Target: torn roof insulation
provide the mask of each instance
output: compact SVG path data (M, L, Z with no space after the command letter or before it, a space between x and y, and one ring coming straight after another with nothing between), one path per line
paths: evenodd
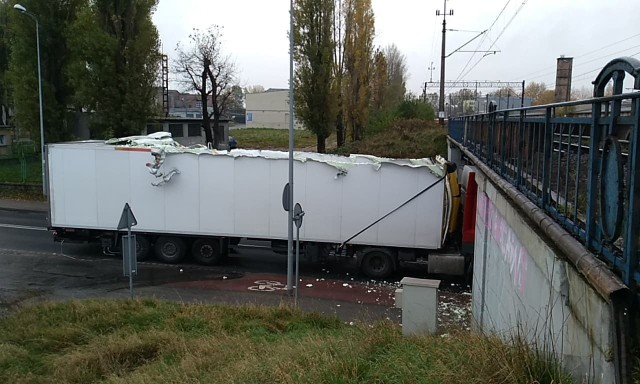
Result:
M197 145L186 147L173 140L169 132L158 132L143 136L131 136L106 140L104 144L122 147L131 147L138 148L143 147L163 150L167 155L185 153L200 155L228 156L234 158L245 157L281 160L289 160L288 152L283 151L267 150L235 149L230 151L210 149L203 145ZM295 151L293 160L301 162L313 161L329 165L339 170L346 171L358 165L372 165L377 171L384 164L390 164L415 168L425 168L435 175L443 176L445 172L441 164L429 158L411 159L395 159L372 156L373 155L352 154L348 157L339 155Z

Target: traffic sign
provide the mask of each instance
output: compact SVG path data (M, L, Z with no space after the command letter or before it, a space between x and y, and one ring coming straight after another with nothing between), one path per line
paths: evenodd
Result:
M304 214L305 214L300 204L298 203L297 202L294 208L294 222L295 224L298 229L301 227L303 219Z
M132 227L131 226L137 225L137 221L128 203L125 203L117 228L119 230Z
M282 198L283 209L288 212L290 209L290 184L288 183L284 186Z

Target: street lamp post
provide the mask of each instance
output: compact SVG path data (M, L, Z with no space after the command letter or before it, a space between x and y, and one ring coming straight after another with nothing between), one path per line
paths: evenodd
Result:
M293 35L294 31L294 0L290 0L290 30L289 34L290 64L289 93L289 158L288 162L289 170L288 174L289 178L288 225L288 239L287 244L288 248L287 255L287 283L288 295L292 295L294 283L293 280L293 225L294 218L293 214L294 208L294 168L293 164L294 142L294 39ZM298 280L295 283L297 293Z
M39 22L35 15L27 11L25 7L19 4L15 4L13 8L20 12L29 16L35 21L36 27L37 56L38 76L39 102L39 111L40 133L40 144L42 163L42 186L43 196L47 195L46 187L45 168L45 152L44 141L45 139L43 117L43 106L41 66L39 39Z

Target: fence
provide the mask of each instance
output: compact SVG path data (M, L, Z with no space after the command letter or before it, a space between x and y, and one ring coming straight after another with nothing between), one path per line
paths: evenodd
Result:
M498 111L449 119L449 136L462 145L502 177L510 182L594 253L607 262L630 288L637 289L640 278L638 259L640 228L640 92L622 94L624 74L630 74L634 79L634 90L640 90L640 61L632 58L620 58L612 61L604 67L594 82L594 98L580 101ZM613 96L604 97L604 88L613 81ZM588 110L579 114L572 114L578 110Z
M39 147L32 141L28 139L22 139L18 140L11 140L0 155L0 183L42 183L41 168L41 159L39 153Z

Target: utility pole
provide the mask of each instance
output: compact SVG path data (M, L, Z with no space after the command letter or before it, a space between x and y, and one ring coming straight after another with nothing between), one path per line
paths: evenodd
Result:
M432 61L430 67L428 67L428 69L430 72L430 82L433 82L432 73L434 69L435 71L435 66L434 68L433 63Z
M442 14L443 18L442 39L441 62L440 86L439 107L439 121L440 125L444 125L444 119L445 115L444 106L445 102L444 97L445 69L446 50L446 21L447 11L446 4L447 0L444 0L444 11ZM439 10L436 10L436 15L440 16L441 14ZM453 10L450 10L448 15L453 16Z

